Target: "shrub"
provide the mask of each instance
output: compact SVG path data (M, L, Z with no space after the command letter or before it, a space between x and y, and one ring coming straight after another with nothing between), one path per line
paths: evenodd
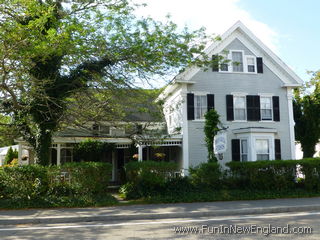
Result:
M312 159L307 159L299 160L299 164L301 167L301 172L302 172L304 176L301 180L303 187L307 189L308 190L320 191L320 158L316 158Z
M191 180L191 182L195 185L203 187L210 187L218 189L221 187L221 182L222 172L219 163L215 162L210 162L208 163L203 163L197 166L198 167L191 168L189 169Z
M230 169L227 174L226 180L226 184L231 188L246 189L257 190L255 189L268 190L284 190L293 189L295 186L296 170L298 162L295 160L276 160L272 161L267 161L245 162L230 162L226 164Z
M0 199L5 200L15 201L19 199L22 201L36 200L35 201L46 199L50 201L62 197L66 196L71 199L76 199L80 197L97 195L105 193L110 178L111 168L111 164L101 163L89 163L69 163L62 166L54 166L46 167L38 165L28 165L16 167L6 167L0 168ZM66 178L61 177L63 172L69 176Z
M152 161L134 162L132 161L125 165L125 169L127 182L121 189L121 193L125 196L125 198L131 199L143 197L148 197L158 193L164 191L166 182L170 179L175 177L174 173L178 168L177 164L168 162L156 162Z

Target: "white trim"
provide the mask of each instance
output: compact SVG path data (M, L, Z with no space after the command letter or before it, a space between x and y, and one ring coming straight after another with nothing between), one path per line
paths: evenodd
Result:
M291 159L296 159L295 144L295 139L294 126L295 124L293 116L293 106L292 99L293 97L292 90L291 88L287 88L287 93L288 107L288 111L289 129L290 142L291 154Z
M183 86L182 87L182 92L183 102L182 107L183 115L182 113L183 119L182 127L183 139L182 145L183 163L182 162L183 169L183 173L181 173L185 176L188 175L189 163L189 133L188 129L187 110L187 100L186 102L187 94L187 86L185 85Z

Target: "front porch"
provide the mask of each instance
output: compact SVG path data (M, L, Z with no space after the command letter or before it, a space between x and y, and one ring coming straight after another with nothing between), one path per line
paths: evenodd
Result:
M93 139L96 140L115 144L115 149L108 151L98 161L110 163L113 167L112 172L112 177L111 181L115 183L120 183L124 181L124 165L131 161L148 161L146 160L176 162L181 169L183 165L182 158L182 139L178 137L176 138L170 138L158 140L150 139L146 139L138 141L135 144L131 139L125 138L121 138L117 139L113 138L97 138ZM60 165L69 162L77 162L82 161L85 159L80 159L74 156L74 146L78 143L87 140L87 138L55 138L50 151L50 159L49 161L51 165ZM24 142L19 142L18 147L19 157L18 155L20 165L32 164L35 163L33 149ZM27 151L28 153L28 158L26 159L21 153Z

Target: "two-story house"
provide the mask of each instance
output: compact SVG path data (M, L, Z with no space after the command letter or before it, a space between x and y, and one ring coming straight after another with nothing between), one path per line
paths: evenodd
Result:
M131 113L126 122L106 123L103 127L91 122L92 129L66 129L57 133L54 137L51 152L51 165L75 160L73 156L73 145L89 138L115 144L116 149L110 152L104 161L113 163L113 181L118 180L118 173L126 162L131 161L133 153L137 155L139 161L150 160L155 160L155 153L164 153L165 160L177 162L185 174L189 168L208 161L204 132L204 114L210 109L214 108L218 112L227 140L227 148L225 152L219 155L219 162L222 166L229 161L249 161L283 159L295 159L295 147L294 126L292 102L292 90L302 85L302 80L267 47L239 21L221 36L221 40L212 44L205 52L214 58L220 58L219 55L226 59L208 71L195 67L190 67L175 77L159 96L158 101L164 102L163 109L165 120L154 119L149 116L140 112ZM29 157L25 164L33 163L32 150L22 139L19 143L19 162L23 165L23 149L29 149ZM146 134L142 129L160 129L166 124L168 132L158 135L149 130ZM135 132L125 127L128 122L135 126Z
M220 156L219 162L223 165L229 161L249 161L283 159L295 159L295 146L294 125L292 103L292 89L302 85L302 80L245 26L239 21L221 36L221 41L216 42L207 49L206 53L214 58L221 56L226 59L209 71L204 71L199 68L193 67L176 76L170 85L165 88L159 98L165 102L164 108L169 134L180 134L182 138L182 164L184 170L207 161L207 151L204 133L204 114L213 107L219 114L227 138L227 151Z

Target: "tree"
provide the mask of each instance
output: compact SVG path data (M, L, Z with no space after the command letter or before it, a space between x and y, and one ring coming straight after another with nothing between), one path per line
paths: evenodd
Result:
M186 29L179 31L176 25L169 20L164 23L157 22L149 18L136 18L133 13L136 8L124 0L0 0L0 74L1 78L0 89L1 111L12 117L14 124L27 142L34 148L37 162L43 165L48 165L49 151L52 140L52 135L57 129L66 108L66 99L88 88L101 88L108 89L128 87L132 86L138 81L148 81L154 76L164 76L177 71L193 64L197 66L207 66L214 63L203 52L207 39L203 29L196 31L190 31Z
M5 162L4 160L5 165L10 164L13 159L18 158L18 152L15 148L15 150L11 149L13 148L11 147L10 146L5 157Z
M320 72L314 72L312 77L310 81L306 83L304 87L295 91L295 94L293 102L294 113L295 127L295 132L296 140L300 142L303 153L303 157L306 158L312 157L315 153L315 145L319 142L320 136L320 76Z
M204 127L205 139L207 145L208 153L208 161L210 162L214 162L218 160L215 158L213 146L214 138L217 134L220 129L219 128L220 122L219 117L220 117L216 110L212 109L205 114L205 123Z
M11 119L9 116L5 116L0 114L0 134L1 132L0 139L0 147L2 147L9 146L14 144L14 139L18 138L19 136L18 132L16 128L16 127L11 124Z

